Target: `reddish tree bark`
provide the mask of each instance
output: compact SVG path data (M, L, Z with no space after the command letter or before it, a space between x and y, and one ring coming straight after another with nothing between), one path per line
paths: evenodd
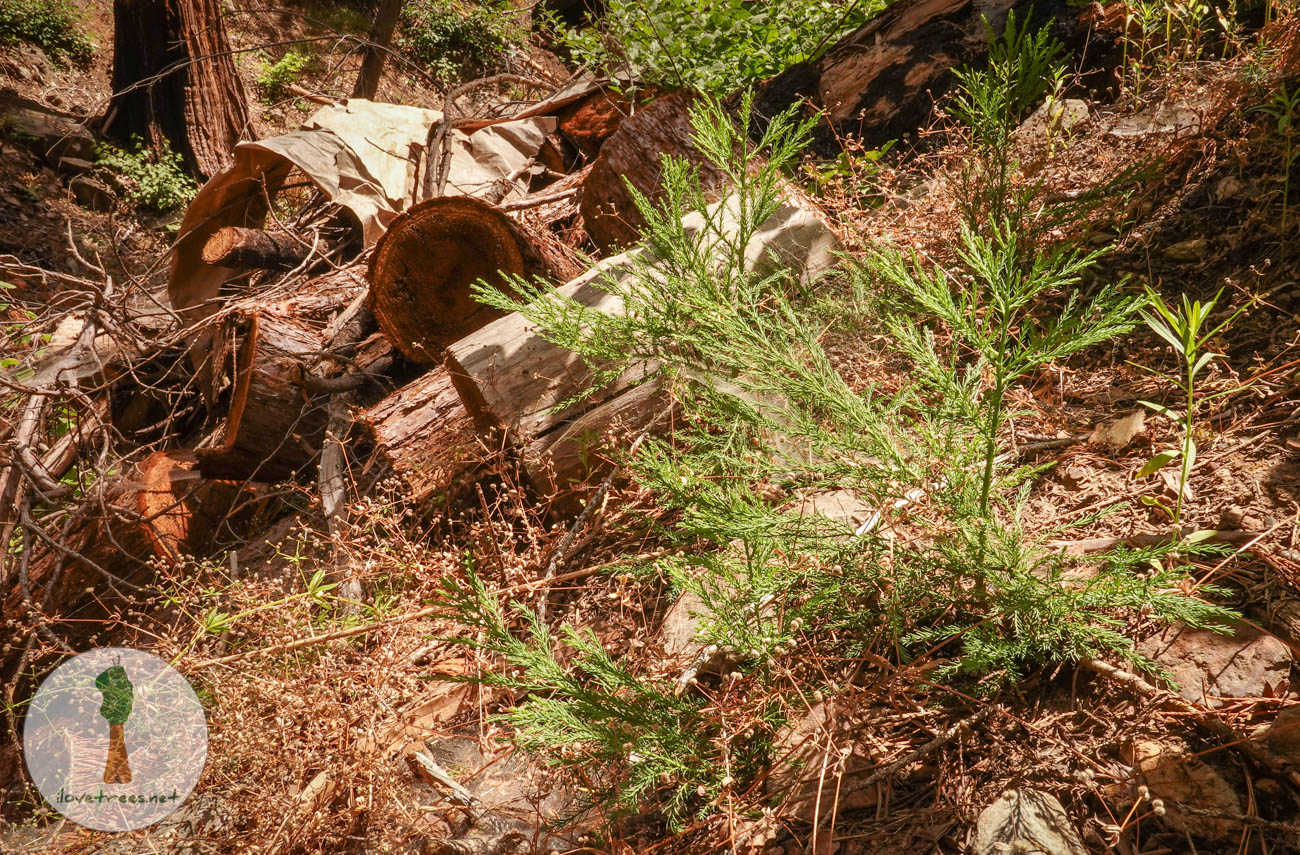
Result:
M207 178L226 166L236 141L251 133L245 93L235 69L221 15L220 0L114 0L115 37L112 82L114 96L103 122L107 135L127 144L138 137L157 155L169 149L180 154L189 173Z

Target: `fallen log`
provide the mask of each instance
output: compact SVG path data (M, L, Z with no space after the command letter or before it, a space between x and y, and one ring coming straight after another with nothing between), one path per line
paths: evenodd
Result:
M651 365L636 365L608 386L574 403L573 398L591 384L594 373L577 354L547 342L524 316L514 312L447 347L447 365L465 408L480 430L501 430L508 444L522 452L527 475L544 495L568 488L585 478L600 460L607 428L616 422L636 431L643 428L670 403L660 392L642 386ZM773 265L784 266L805 282L832 266L839 243L825 221L810 205L792 193L789 201L760 228L746 250L747 263L759 273ZM639 249L604 261L591 271L559 288L559 293L596 312L617 313L624 311L622 297L600 286L603 279L610 276L626 284L628 277L643 275L637 266ZM682 221L688 234L698 233L705 221L700 214L690 214Z
M223 227L209 237L202 250L201 257L205 263L241 270L265 270L284 271L298 267L309 256L310 248L286 234L276 234L258 229L235 227Z
M577 267L569 250L549 235L529 229L488 203L471 196L440 197L418 204L394 220L373 253L367 275L371 287L369 304L382 331L402 354L416 362L435 363L446 345L499 317L501 313L476 301L470 288L481 279L500 287L508 276L540 277L552 281L563 281L575 275Z
M418 508L451 499L469 484L483 456L477 431L457 392L445 367L437 366L368 409L359 417L374 447L375 455L385 470L401 479L406 488L405 498Z
M725 176L692 145L689 111L697 96L688 90L682 90L655 101L621 122L617 130L603 144L586 180L580 209L588 234L602 252L616 251L632 245L639 239L645 224L635 206L628 184L654 202L662 195L661 177L663 157L667 155L686 159L698 168L700 181L706 192L720 188Z
M1033 28L1052 23L1056 34L1071 42L1087 28L1080 28L1081 13L1056 0L1035 4L1025 0L901 0L847 35L814 60L796 64L774 78L759 90L753 106L761 128L767 120L796 105L807 104L821 113L814 135L814 149L823 156L835 157L840 150L839 138L854 136L872 148L913 133L926 126L936 102L953 87L953 69L981 62L987 53L986 19L1000 34L1011 11L1021 20L1028 14Z

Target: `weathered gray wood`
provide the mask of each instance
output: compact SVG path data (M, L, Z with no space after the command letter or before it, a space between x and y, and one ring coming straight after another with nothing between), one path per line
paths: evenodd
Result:
M600 392L558 412L554 409L587 387L593 374L577 355L543 339L531 323L517 313L497 320L447 347L447 364L468 411L480 428L500 428L520 447L600 405L641 379L645 370L631 372ZM768 220L745 249L748 262L759 273L780 265L796 272L799 278L806 281L832 266L839 241L813 206L792 192L786 205ZM602 275L622 279L635 274L633 266L641 251L635 250L606 260L557 290L593 311L614 314L624 311L621 298L596 286ZM688 234L696 234L705 221L698 213L683 218Z

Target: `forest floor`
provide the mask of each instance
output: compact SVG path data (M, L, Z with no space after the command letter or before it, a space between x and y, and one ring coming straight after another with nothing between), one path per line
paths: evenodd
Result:
M210 730L207 765L194 797L175 815L149 830L113 836L60 822L31 789L10 801L0 852L60 852L741 852L771 855L970 851L980 814L1006 792L1035 787L1059 799L1088 851L1143 855L1175 852L1300 853L1300 695L1292 688L1300 626L1300 244L1282 215L1279 141L1251 99L1252 56L1180 64L1150 79L1141 100L1094 98L1070 128L1023 125L1017 158L1044 195L1077 195L1135 167L1159 164L1126 193L1069 226L1085 246L1114 245L1092 277L1206 301L1219 293L1215 323L1246 307L1211 343L1218 354L1203 387L1216 397L1197 416L1198 462L1181 506L1186 528L1225 534L1226 552L1195 563L1195 582L1224 586L1243 620L1232 634L1170 630L1138 615L1122 630L1179 677L1182 704L1107 671L1067 665L1039 669L992 696L926 682L948 656L942 649L906 662L866 654L871 675L814 695L795 671L823 666L789 657L780 740L820 775L811 792L779 791L774 770L706 817L672 829L654 811L606 824L602 812L582 809L582 769L558 771L516 747L498 716L510 691L473 682L491 663L449 640L465 630L428 607L471 564L488 587L530 607L545 599L557 621L592 631L605 648L652 675L672 632L674 588L665 578L613 567L621 555L655 556L667 548L655 495L617 480L588 528L571 544L546 503L494 449L482 450L487 475L466 505L432 515L405 502L401 484L386 481L348 507L340 530L328 530L313 483L290 484L266 525L237 550L160 569L153 592L100 634L98 643L147 648L176 663L204 698ZM1135 476L1154 455L1180 442L1177 425L1138 402L1179 403L1175 389L1140 366L1173 369L1169 347L1141 325L1132 334L1039 371L1014 391L1007 443L1018 461L1046 467L1021 498L1019 525L1083 553L1165 529L1178 482L1165 474ZM150 214L120 199L96 212L78 203L64 174L18 143L0 137L0 252L47 269L82 274L68 241L115 276L165 284L164 258L181 214ZM936 141L925 150L866 161L810 185L852 253L887 243L942 260L958 227L958 180L970 150ZM109 96L107 49L85 70L60 68L29 47L0 47L0 88L77 117L94 116ZM822 341L840 375L855 390L901 388L911 370L874 335L831 323ZM312 36L312 25L296 15L231 17L246 89L258 92L256 45ZM310 595L313 575L344 560L368 592L359 610ZM257 136L291 130L318 105L296 95L254 105ZM355 74L355 59L332 63L324 49L296 84L334 97ZM390 69L376 100L436 107L438 91L399 69ZM58 291L35 286L9 294L9 325L25 324L58 303ZM85 2L85 25L101 46L111 45L111 3ZM471 795L469 799L412 760L416 744ZM831 282L823 300L849 299ZM549 564L553 583L534 584ZM546 823L576 813L566 827Z

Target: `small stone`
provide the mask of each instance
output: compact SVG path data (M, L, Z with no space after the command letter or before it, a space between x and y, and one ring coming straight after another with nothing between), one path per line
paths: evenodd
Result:
M1118 450L1125 448L1145 430L1145 410L1138 409L1120 419L1099 425L1095 428L1089 440L1091 445Z
M1264 732L1264 740L1270 752L1296 765L1300 765L1300 706L1293 706L1281 711Z
M1041 852L1056 855L1086 855L1087 851L1064 808L1055 796L1039 790L1023 788L1004 793L1002 797L987 807L978 818L973 852L977 855L999 855L1010 852Z
M1214 196L1217 201L1222 201L1230 199L1240 194L1244 188L1243 182L1235 176L1229 175L1220 179L1214 186Z
M1164 256L1172 261L1186 263L1197 261L1203 259L1207 253L1208 243L1203 237L1186 240L1167 246L1164 250Z

